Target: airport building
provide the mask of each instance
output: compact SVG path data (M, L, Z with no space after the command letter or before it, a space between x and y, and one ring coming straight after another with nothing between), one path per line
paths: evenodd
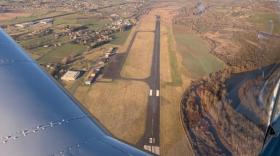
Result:
M75 80L80 76L81 72L79 71L67 71L61 78L61 80L66 81L74 81Z
M43 24L49 24L53 23L54 19L53 18L50 18L46 19L40 20L40 23Z
M16 27L23 28L31 26L35 24L35 22L27 22L25 23L15 24Z

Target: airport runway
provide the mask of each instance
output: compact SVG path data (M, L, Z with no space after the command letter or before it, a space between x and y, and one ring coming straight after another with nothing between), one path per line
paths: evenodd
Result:
M137 146L157 155L160 155L160 16L156 16L156 23L155 32L154 43L153 58L151 70L151 75L148 81L150 87L148 105L147 115L146 122L145 132L143 136L139 141L137 144Z

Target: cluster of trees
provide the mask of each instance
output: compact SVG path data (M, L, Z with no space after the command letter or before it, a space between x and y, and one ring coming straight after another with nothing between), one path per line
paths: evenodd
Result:
M231 76L231 70L227 69L210 75L209 77L192 82L191 87L187 89L182 100L182 110L184 122L192 141L193 147L198 155L257 155L261 148L262 147L263 133L261 129L236 111L232 106L232 101L227 98L227 89L225 83L227 79Z
M239 21L238 17L243 15L255 7L248 7L241 2L236 4L239 9L243 12L234 12L226 11L225 14L221 13L222 9L218 11L213 9L200 16L196 16L192 14L193 9L189 7L182 8L174 19L173 24L178 25L185 26L186 29L198 34L210 41L211 49L211 53L225 62L228 66L224 70L211 74L207 77L193 81L190 86L185 92L181 103L183 120L193 145L194 149L198 155L257 155L261 149L264 137L263 127L257 124L241 112L236 108L242 101L246 104L247 108L250 108L249 113L254 113L259 112L258 115L262 115L256 105L254 101L259 93L259 89L263 82L256 77L252 76L238 87L236 87L234 98L239 99L228 98L232 93L228 91L227 81L232 78L234 74L238 73L243 76L241 72L246 72L254 70L258 70L264 67L275 63L279 63L280 57L278 39L272 39L268 38L262 39L258 38L257 32L257 27L251 24L243 18ZM235 81L233 85L241 84ZM237 49L231 49L231 46ZM247 94L247 91L253 91Z

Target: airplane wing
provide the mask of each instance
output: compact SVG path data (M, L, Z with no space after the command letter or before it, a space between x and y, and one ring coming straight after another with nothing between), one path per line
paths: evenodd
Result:
M279 155L280 153L280 134L279 136L280 130L280 117L278 117L268 128L266 136L266 140L265 140L263 149L260 154L262 156L270 156Z
M131 155L140 156L148 154L114 138L102 127L94 117L89 113L70 95L56 82L37 65L24 51L18 44L14 41L0 28L0 155L13 156L43 156L47 155L56 156L80 156L110 155L118 156Z
M272 94L272 105L270 106L271 110L271 114L269 117L269 125L266 132L264 141L264 145L262 150L260 154L261 155L263 156L278 155L280 154L280 130L280 106L280 80L279 78L275 86L274 90Z

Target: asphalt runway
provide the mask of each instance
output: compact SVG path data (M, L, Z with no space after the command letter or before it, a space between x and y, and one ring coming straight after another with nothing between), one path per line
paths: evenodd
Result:
M139 141L137 144L137 146L142 148L154 154L159 155L160 155L160 16L156 16L155 38L154 39L153 59L151 69L151 75L148 80L148 83L150 87L148 105L147 115L146 122L145 132L143 136Z

